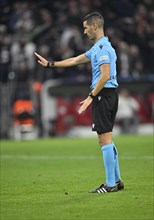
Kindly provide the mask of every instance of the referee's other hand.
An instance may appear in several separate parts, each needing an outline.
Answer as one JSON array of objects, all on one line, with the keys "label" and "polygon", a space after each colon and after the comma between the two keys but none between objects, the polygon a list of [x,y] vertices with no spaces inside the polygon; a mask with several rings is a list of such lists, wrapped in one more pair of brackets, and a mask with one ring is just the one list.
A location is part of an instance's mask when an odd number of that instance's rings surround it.
[{"label": "referee's other hand", "polygon": [[92,100],[92,99],[89,95],[86,99],[79,103],[81,104],[81,105],[78,111],[79,115],[80,114],[87,109],[87,107],[91,104]]}]

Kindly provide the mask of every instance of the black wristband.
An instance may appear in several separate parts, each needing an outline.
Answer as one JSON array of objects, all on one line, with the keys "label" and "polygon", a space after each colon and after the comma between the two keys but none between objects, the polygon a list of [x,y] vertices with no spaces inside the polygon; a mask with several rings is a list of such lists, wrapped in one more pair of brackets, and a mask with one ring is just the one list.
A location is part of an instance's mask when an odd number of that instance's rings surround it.
[{"label": "black wristband", "polygon": [[55,61],[48,61],[46,68],[47,67],[54,67],[54,65]]},{"label": "black wristband", "polygon": [[89,96],[93,99],[95,97],[91,91],[89,94]]}]

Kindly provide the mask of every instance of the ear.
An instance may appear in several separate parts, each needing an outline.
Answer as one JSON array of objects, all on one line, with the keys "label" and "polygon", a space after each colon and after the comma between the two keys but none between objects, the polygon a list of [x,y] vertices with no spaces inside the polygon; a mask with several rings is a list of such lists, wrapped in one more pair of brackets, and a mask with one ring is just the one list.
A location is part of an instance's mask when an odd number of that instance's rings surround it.
[{"label": "ear", "polygon": [[93,27],[95,31],[97,28],[97,26],[95,22],[93,22]]}]

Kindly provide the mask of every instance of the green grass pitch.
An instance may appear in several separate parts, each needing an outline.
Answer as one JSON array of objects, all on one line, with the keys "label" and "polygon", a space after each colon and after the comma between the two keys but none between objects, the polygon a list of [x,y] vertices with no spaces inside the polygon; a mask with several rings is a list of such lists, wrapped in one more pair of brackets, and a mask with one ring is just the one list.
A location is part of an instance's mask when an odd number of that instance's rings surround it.
[{"label": "green grass pitch", "polygon": [[134,135],[128,135],[124,136],[115,136],[114,139],[119,151],[119,156],[122,178],[125,184],[125,190],[116,193],[102,194],[89,194],[88,190],[92,189],[98,186],[105,180],[104,167],[101,155],[101,151],[97,142],[97,138],[59,138],[43,139],[31,141],[1,141],[1,207],[0,212],[1,220],[61,220],[66,219],[87,220],[96,219],[106,220],[110,219],[123,220],[152,220],[154,217],[153,213],[154,201],[154,181],[153,177],[154,165],[153,161],[154,157],[153,152],[153,137],[148,135],[144,136]]}]

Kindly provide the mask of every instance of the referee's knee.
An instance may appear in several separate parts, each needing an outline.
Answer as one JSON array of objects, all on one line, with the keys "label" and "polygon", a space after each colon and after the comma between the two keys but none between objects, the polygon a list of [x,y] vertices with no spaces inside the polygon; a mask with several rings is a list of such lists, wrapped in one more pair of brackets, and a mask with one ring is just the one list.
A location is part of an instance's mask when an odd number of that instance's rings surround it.
[{"label": "referee's knee", "polygon": [[104,140],[102,140],[102,138],[99,134],[98,138],[98,142],[100,146],[101,147],[105,145]]},{"label": "referee's knee", "polygon": [[103,142],[99,139],[98,138],[98,142],[101,148],[102,145],[103,147]]},{"label": "referee's knee", "polygon": [[98,142],[101,147],[105,145],[107,145],[112,143],[112,132],[106,132],[108,133],[98,134]]}]

